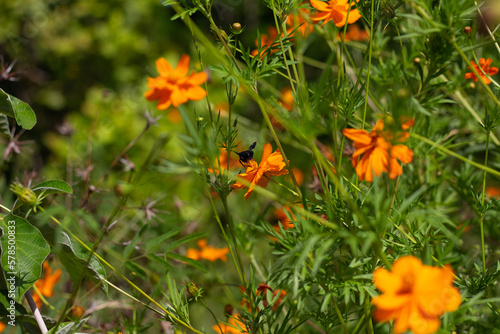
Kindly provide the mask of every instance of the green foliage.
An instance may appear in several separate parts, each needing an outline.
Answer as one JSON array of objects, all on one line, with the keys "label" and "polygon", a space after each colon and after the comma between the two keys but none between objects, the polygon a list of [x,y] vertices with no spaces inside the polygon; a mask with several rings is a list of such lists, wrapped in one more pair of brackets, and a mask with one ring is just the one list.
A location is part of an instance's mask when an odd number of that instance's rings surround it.
[{"label": "green foliage", "polygon": [[14,283],[9,283],[8,288],[14,287],[14,300],[19,303],[23,296],[40,277],[41,273],[42,263],[50,253],[50,248],[38,229],[30,224],[27,220],[12,214],[7,214],[0,223],[0,226],[3,231],[3,235],[1,242],[2,255],[1,260],[3,270],[2,275],[5,279],[14,278]]}]

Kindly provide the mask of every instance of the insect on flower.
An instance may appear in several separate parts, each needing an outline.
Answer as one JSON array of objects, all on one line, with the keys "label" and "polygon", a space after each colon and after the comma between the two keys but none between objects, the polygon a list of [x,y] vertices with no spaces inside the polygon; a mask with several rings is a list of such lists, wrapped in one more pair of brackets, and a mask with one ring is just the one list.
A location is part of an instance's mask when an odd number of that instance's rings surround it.
[{"label": "insect on flower", "polygon": [[253,149],[256,147],[257,142],[253,142],[250,146],[249,149],[238,153],[237,151],[236,154],[238,154],[239,158],[239,162],[244,166],[245,166],[244,163],[246,163],[253,159],[254,155]]}]

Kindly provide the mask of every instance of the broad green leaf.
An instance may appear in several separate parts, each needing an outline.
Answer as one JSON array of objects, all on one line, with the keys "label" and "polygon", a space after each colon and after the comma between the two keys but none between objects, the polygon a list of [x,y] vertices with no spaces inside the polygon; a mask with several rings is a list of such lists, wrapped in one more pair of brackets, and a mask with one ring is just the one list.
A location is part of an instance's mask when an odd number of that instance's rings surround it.
[{"label": "broad green leaf", "polygon": [[72,194],[73,192],[71,186],[64,181],[62,180],[48,180],[39,184],[32,188],[33,192],[34,191],[40,190],[45,191],[45,194],[56,193],[63,193]]},{"label": "broad green leaf", "polygon": [[0,226],[3,230],[4,234],[1,238],[1,245],[2,253],[1,262],[5,277],[8,282],[11,277],[15,278],[15,301],[19,302],[27,290],[40,278],[42,270],[42,264],[45,259],[50,253],[50,248],[40,231],[26,220],[10,213],[0,222]]},{"label": "broad green leaf", "polygon": [[32,129],[36,122],[36,116],[34,112],[28,104],[7,93],[0,89],[0,112],[8,116],[15,118],[17,123],[23,128],[28,130]]},{"label": "broad green leaf", "polygon": [[76,284],[80,283],[80,279],[82,275],[89,278],[96,283],[101,282],[106,293],[109,290],[106,282],[100,279],[106,277],[106,273],[104,268],[100,261],[93,255],[88,263],[89,252],[79,244],[70,240],[70,237],[64,232],[52,229],[44,229],[44,234],[53,247],[54,251],[69,274],[72,281]]}]

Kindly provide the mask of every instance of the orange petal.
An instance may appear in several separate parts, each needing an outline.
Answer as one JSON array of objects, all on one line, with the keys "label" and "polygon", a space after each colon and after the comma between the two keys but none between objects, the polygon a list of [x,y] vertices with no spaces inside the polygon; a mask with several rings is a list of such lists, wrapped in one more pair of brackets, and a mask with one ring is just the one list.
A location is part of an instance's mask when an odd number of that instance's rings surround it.
[{"label": "orange petal", "polygon": [[202,88],[198,86],[196,86],[188,89],[186,93],[186,97],[191,100],[198,101],[202,99],[207,95],[206,91]]},{"label": "orange petal", "polygon": [[167,77],[173,69],[172,67],[166,59],[162,57],[163,58],[159,58],[156,62],[156,67],[160,75],[164,77]]},{"label": "orange petal", "polygon": [[401,277],[392,273],[384,268],[379,268],[374,271],[373,276],[373,281],[377,289],[385,293],[395,293],[401,289],[402,284]]},{"label": "orange petal", "polygon": [[391,156],[396,158],[401,161],[401,162],[406,164],[411,162],[413,158],[413,151],[406,146],[404,145],[393,145],[391,149]]},{"label": "orange petal", "polygon": [[320,11],[327,11],[331,9],[331,8],[327,2],[320,1],[316,0],[310,0],[310,2],[311,6]]},{"label": "orange petal", "polygon": [[342,132],[346,137],[357,143],[363,144],[364,145],[368,145],[372,142],[372,138],[366,130],[354,129],[343,129]]},{"label": "orange petal", "polygon": [[267,160],[271,154],[272,150],[272,145],[269,143],[268,143],[264,145],[263,149],[261,162],[259,166],[262,166]]},{"label": "orange petal", "polygon": [[201,72],[197,73],[194,73],[189,76],[189,83],[192,85],[200,85],[204,83],[207,79],[207,73],[205,72]]},{"label": "orange petal", "polygon": [[180,77],[183,77],[187,75],[189,71],[190,57],[189,55],[185,54],[183,54],[180,59],[175,70],[176,71],[176,75]]},{"label": "orange petal", "polygon": [[383,294],[373,298],[372,303],[376,306],[381,309],[388,310],[392,310],[400,308],[412,301],[411,300],[412,296],[411,294]]}]

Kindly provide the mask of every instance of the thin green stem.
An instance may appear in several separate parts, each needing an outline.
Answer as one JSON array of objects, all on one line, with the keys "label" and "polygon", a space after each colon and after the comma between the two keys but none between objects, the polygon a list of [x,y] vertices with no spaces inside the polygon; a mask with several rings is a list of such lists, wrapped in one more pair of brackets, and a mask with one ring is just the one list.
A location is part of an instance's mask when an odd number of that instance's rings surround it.
[{"label": "thin green stem", "polygon": [[[483,272],[486,272],[485,237],[484,234],[484,219],[485,213],[481,207],[480,222],[481,243],[482,261]],[[488,162],[489,145],[490,137],[490,131],[487,130],[486,135],[486,146],[484,166],[486,167]],[[486,169],[483,173],[482,195],[481,200],[481,206],[483,208],[485,200],[486,178]]]},{"label": "thin green stem", "polygon": [[233,246],[235,250],[237,260],[238,260],[239,267],[241,271],[240,276],[240,278],[245,287],[246,287],[248,283],[247,282],[245,273],[241,258],[238,247],[238,244],[235,232],[234,232],[232,215],[230,214],[229,209],[227,203],[227,198],[221,198],[228,221],[229,230],[233,241]]},{"label": "thin green stem", "polygon": [[227,245],[230,252],[230,254],[236,269],[241,282],[243,283],[244,279],[237,260],[233,250],[233,248],[230,242],[230,240],[223,226],[215,206],[215,204],[212,198],[209,193],[208,197],[210,201],[215,217],[218,223],[222,233]]},{"label": "thin green stem", "polygon": [[450,150],[449,150],[441,145],[415,133],[412,133],[411,136],[432,146],[443,152],[473,166],[498,177],[500,177],[500,172],[488,167],[475,162],[464,157]]},{"label": "thin green stem", "polygon": [[366,81],[365,96],[365,101],[363,111],[362,125],[362,129],[364,129],[365,125],[366,115],[368,103],[369,91],[370,77],[371,71],[372,51],[373,47],[374,29],[373,30],[374,24],[374,7],[375,1],[371,1],[371,8],[370,31],[370,40],[369,44],[368,63],[367,77]]},{"label": "thin green stem", "polygon": [[271,4],[273,12],[273,15],[278,36],[277,38],[279,39],[281,49],[286,70],[289,78],[290,78],[290,82],[293,94],[295,95],[296,93],[295,87],[293,84],[291,73],[289,68],[283,43],[281,36],[281,30],[276,13],[275,5],[274,4],[274,0],[271,0]]}]

